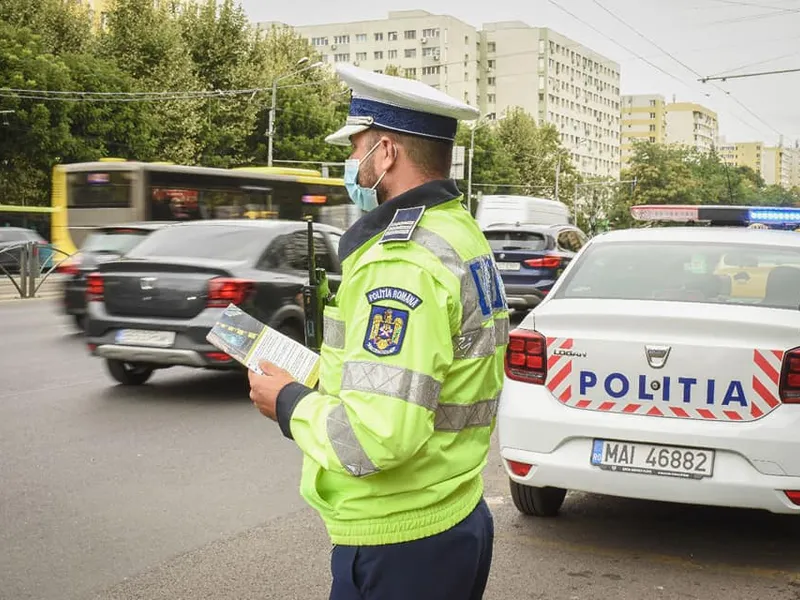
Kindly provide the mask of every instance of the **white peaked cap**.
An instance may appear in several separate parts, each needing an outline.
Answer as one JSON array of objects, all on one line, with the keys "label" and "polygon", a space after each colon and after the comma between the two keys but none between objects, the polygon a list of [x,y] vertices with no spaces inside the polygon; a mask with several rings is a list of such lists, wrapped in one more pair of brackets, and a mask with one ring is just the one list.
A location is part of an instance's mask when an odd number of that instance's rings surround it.
[{"label": "white peaked cap", "polygon": [[337,66],[337,74],[352,90],[350,112],[345,125],[325,139],[329,144],[350,146],[350,137],[372,127],[435,139],[454,141],[459,120],[476,120],[480,114],[478,109],[455,99],[435,88],[416,80],[376,73],[347,64]]}]

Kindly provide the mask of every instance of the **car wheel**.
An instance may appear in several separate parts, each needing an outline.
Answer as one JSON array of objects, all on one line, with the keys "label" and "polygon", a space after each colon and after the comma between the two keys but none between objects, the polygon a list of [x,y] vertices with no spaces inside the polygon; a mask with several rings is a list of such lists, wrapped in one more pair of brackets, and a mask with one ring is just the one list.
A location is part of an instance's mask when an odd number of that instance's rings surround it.
[{"label": "car wheel", "polygon": [[509,480],[512,499],[515,506],[521,513],[528,515],[542,517],[553,517],[557,516],[563,504],[566,494],[566,489],[547,487],[533,487],[520,484],[512,480]]},{"label": "car wheel", "polygon": [[290,323],[285,323],[280,325],[278,329],[279,332],[296,341],[301,344],[305,345],[305,336],[304,332],[301,327]]},{"label": "car wheel", "polygon": [[106,365],[109,372],[113,378],[121,384],[134,386],[144,384],[151,376],[154,370],[149,367],[139,366],[121,361],[112,359],[106,359]]}]

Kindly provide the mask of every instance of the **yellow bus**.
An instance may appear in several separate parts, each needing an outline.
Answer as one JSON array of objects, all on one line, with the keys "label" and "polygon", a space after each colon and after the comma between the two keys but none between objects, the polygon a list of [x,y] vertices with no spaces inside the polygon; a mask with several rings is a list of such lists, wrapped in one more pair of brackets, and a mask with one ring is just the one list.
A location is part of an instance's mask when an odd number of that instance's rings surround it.
[{"label": "yellow bus", "polygon": [[96,162],[56,165],[53,170],[51,232],[51,244],[68,255],[76,252],[91,229],[98,226],[140,221],[174,221],[227,218],[263,218],[297,220],[310,216],[315,220],[345,229],[362,215],[350,201],[341,179],[324,177],[317,170],[276,167],[244,167],[227,169],[127,161],[123,159],[103,159]]}]

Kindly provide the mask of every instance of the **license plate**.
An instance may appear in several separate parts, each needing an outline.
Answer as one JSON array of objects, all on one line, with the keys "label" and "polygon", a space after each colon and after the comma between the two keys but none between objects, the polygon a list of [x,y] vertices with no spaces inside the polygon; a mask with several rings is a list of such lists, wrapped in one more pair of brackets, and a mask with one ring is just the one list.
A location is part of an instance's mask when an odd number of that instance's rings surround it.
[{"label": "license plate", "polygon": [[520,263],[502,262],[498,262],[497,265],[498,270],[503,271],[520,271]]},{"label": "license plate", "polygon": [[602,469],[613,471],[693,479],[700,479],[713,476],[715,451],[701,449],[605,440],[594,440],[591,455],[591,464]]},{"label": "license plate", "polygon": [[115,341],[119,344],[128,345],[158,347],[169,347],[173,345],[176,337],[176,332],[128,329],[118,330]]}]

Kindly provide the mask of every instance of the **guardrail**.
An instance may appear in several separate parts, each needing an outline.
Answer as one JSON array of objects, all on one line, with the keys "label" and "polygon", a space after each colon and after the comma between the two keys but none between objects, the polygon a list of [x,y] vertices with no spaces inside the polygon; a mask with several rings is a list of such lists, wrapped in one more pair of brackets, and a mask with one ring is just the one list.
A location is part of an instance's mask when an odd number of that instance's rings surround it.
[{"label": "guardrail", "polygon": [[[0,276],[0,281],[7,279],[12,283],[20,298],[35,298],[48,277],[64,262],[69,259],[71,255],[49,244],[44,244],[34,241],[27,241],[5,245],[0,248]],[[15,272],[18,277],[14,277]]]}]

